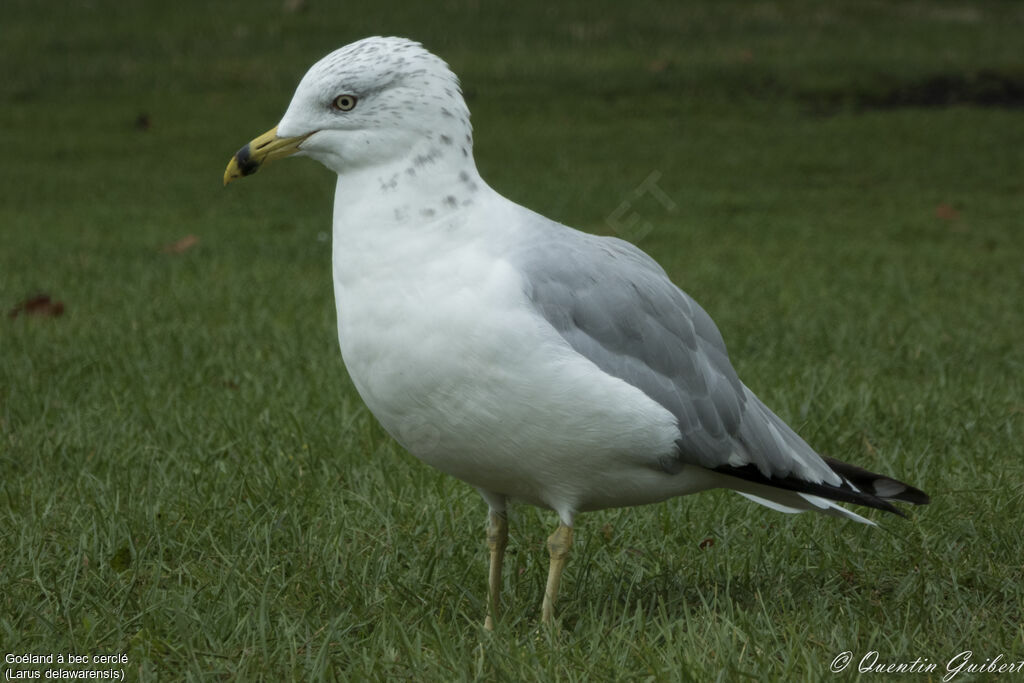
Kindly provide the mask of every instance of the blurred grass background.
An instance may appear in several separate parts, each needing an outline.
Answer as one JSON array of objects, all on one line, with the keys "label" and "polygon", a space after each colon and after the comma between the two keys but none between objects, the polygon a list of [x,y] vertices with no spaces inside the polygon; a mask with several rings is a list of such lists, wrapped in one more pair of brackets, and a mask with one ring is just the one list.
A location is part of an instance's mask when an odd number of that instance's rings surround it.
[{"label": "blurred grass background", "polygon": [[[1024,8],[1016,2],[800,2],[332,3],[313,0],[151,3],[6,1],[0,31],[0,125],[4,141],[0,177],[0,479],[0,651],[129,654],[128,675],[140,679],[819,680],[842,650],[859,657],[878,650],[880,662],[934,661],[941,676],[950,657],[1024,659],[1022,428],[1024,417],[1024,154]],[[589,231],[613,234],[631,219],[651,230],[625,230],[716,318],[744,381],[823,453],[904,478],[931,493],[935,503],[876,531],[828,518],[777,515],[721,491],[650,507],[582,515],[559,606],[563,627],[557,635],[536,629],[553,516],[527,507],[514,511],[501,629],[481,633],[486,579],[483,505],[472,490],[414,461],[375,424],[349,383],[337,350],[329,261],[332,176],[311,161],[284,162],[229,190],[221,189],[222,169],[236,148],[276,123],[306,67],[334,47],[373,34],[412,36],[446,59],[460,76],[473,114],[478,166],[496,190],[551,217]],[[633,193],[653,172],[674,206]],[[29,312],[23,303],[41,293],[52,299]]]}]

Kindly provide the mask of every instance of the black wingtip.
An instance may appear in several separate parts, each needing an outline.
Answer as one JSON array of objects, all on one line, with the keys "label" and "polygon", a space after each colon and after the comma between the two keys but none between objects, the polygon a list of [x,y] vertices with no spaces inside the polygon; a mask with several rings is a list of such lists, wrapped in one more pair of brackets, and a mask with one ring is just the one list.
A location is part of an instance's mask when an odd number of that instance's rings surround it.
[{"label": "black wingtip", "polygon": [[898,501],[916,505],[930,504],[930,496],[924,492],[906,483],[887,476],[877,474],[863,468],[829,457],[824,457],[825,462],[835,472],[859,489],[881,499]]},{"label": "black wingtip", "polygon": [[824,457],[825,463],[844,480],[840,486],[810,482],[791,476],[782,478],[766,476],[754,465],[716,467],[715,471],[749,481],[774,487],[818,496],[835,501],[855,504],[882,510],[906,518],[906,514],[888,501],[896,501],[920,505],[930,503],[930,497],[921,490],[899,481],[832,458]]}]

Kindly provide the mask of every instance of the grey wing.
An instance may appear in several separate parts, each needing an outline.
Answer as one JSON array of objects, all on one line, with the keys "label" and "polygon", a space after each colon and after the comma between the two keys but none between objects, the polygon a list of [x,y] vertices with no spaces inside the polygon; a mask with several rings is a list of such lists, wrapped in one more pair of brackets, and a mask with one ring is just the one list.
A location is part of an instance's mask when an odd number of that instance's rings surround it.
[{"label": "grey wing", "polygon": [[661,464],[669,470],[683,462],[730,473],[747,473],[774,480],[793,476],[806,481],[839,484],[842,479],[795,433],[742,384],[729,360],[725,344],[713,320],[693,299],[673,284],[661,267],[637,247],[616,238],[594,236],[553,224],[542,237],[509,257],[524,276],[526,293],[539,312],[573,348],[606,372],[640,389],[676,416],[680,432],[678,462]]}]

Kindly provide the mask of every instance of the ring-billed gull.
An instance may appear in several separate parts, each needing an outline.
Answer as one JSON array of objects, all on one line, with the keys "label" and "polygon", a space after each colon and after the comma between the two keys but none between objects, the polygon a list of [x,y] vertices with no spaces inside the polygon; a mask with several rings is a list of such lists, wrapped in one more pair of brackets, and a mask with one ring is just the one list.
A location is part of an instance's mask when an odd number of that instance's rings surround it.
[{"label": "ring-billed gull", "polygon": [[488,629],[497,613],[503,554],[507,539],[506,502],[512,499],[555,510],[561,522],[548,540],[550,564],[541,618],[549,623],[577,512],[650,503],[714,488],[728,488],[782,513],[814,510],[871,524],[835,500],[899,513],[889,500],[925,504],[929,496],[905,483],[818,454],[738,379],[714,321],[647,254],[623,240],[586,234],[547,219],[501,196],[482,180],[474,162],[469,114],[456,77],[442,60],[408,39],[372,37],[350,44],[324,57],[305,73],[279,125],[238,150],[225,171],[224,184],[257,171],[264,163],[293,154],[313,157],[338,175],[333,218],[333,274],[341,352],[354,385],[382,426],[415,457],[476,487],[489,507],[487,537],[490,553]]}]

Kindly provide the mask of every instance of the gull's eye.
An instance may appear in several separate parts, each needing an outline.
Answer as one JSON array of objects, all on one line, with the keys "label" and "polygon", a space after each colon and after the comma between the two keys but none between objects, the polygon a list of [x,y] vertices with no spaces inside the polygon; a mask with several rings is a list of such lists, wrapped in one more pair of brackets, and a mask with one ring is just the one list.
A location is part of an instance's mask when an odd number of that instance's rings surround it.
[{"label": "gull's eye", "polygon": [[335,98],[332,103],[333,108],[340,111],[350,111],[356,106],[357,98],[353,95],[346,95],[340,95]]}]

